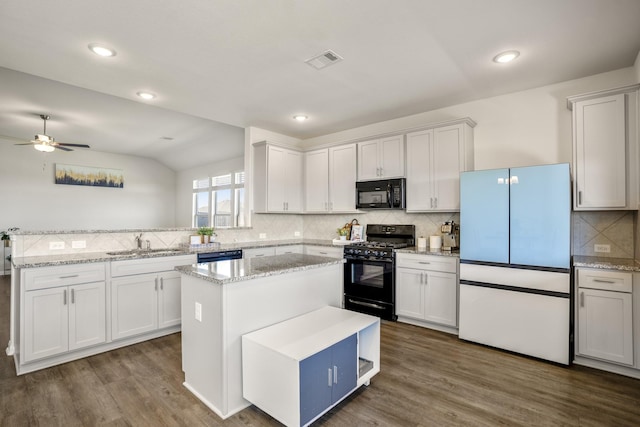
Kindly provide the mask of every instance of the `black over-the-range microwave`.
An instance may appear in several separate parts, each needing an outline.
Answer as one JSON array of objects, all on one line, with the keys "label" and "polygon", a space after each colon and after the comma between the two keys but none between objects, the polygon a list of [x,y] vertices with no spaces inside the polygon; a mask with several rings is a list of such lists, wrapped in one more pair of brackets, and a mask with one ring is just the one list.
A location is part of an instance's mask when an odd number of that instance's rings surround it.
[{"label": "black over-the-range microwave", "polygon": [[405,209],[405,178],[367,181],[360,181],[356,182],[356,208],[361,209]]}]

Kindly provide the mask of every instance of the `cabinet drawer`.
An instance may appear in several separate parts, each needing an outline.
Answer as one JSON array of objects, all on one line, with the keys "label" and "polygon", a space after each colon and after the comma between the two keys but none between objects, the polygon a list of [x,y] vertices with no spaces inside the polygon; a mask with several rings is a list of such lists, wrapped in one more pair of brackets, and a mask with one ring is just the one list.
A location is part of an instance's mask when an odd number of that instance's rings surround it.
[{"label": "cabinet drawer", "polygon": [[316,246],[304,245],[304,253],[310,255],[322,256],[326,257],[339,258],[343,258],[343,253],[344,251],[342,247],[336,248],[337,247],[321,246]]},{"label": "cabinet drawer", "polygon": [[605,270],[585,269],[578,269],[578,287],[583,288],[596,289],[632,293],[632,273]]},{"label": "cabinet drawer", "polygon": [[176,266],[193,264],[196,263],[196,255],[185,255],[181,256],[162,257],[117,261],[111,262],[111,276],[115,277],[140,274],[161,272],[162,271],[173,271]]},{"label": "cabinet drawer", "polygon": [[444,272],[453,273],[457,273],[458,259],[451,257],[437,256],[433,256],[417,254],[407,254],[401,253],[397,255],[397,267],[401,267]]},{"label": "cabinet drawer", "polygon": [[104,263],[87,263],[85,264],[77,264],[51,267],[33,268],[24,270],[24,282],[25,290],[33,290],[91,282],[104,281],[106,277],[106,268]]}]

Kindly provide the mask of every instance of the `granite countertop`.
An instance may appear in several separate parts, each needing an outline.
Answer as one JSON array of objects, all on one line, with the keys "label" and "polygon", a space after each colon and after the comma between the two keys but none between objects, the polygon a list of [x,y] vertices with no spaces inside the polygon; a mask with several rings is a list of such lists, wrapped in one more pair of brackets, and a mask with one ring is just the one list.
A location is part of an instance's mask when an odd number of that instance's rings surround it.
[{"label": "granite countertop", "polygon": [[597,257],[591,256],[573,256],[573,267],[584,267],[600,269],[617,270],[633,272],[640,272],[640,262],[634,259],[618,258]]},{"label": "granite countertop", "polygon": [[176,256],[236,249],[246,249],[266,247],[297,245],[303,244],[321,246],[333,246],[331,240],[297,239],[291,240],[263,241],[251,242],[221,243],[213,245],[189,246],[174,248],[154,249],[150,251],[141,250],[137,251],[118,250],[102,252],[81,252],[69,254],[58,254],[41,256],[19,257],[11,258],[15,268],[30,268],[100,262],[104,262],[172,256]]},{"label": "granite countertop", "polygon": [[306,270],[344,263],[344,259],[340,259],[301,254],[287,254],[255,258],[219,261],[208,263],[180,266],[174,268],[181,273],[217,284],[224,284]]},{"label": "granite countertop", "polygon": [[395,250],[396,253],[402,253],[415,254],[428,255],[439,256],[452,257],[459,258],[460,255],[459,250],[450,251],[446,251],[439,249],[431,250],[428,248],[423,249],[413,246],[414,247],[409,247]]}]

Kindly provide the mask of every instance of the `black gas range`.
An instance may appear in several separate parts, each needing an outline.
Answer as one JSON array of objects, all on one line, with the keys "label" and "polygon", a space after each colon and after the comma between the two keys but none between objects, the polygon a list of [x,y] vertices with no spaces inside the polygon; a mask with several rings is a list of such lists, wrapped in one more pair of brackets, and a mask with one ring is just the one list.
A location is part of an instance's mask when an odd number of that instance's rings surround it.
[{"label": "black gas range", "polygon": [[396,320],[395,309],[395,250],[414,245],[415,241],[415,225],[401,225],[369,224],[366,229],[367,241],[348,244],[344,249],[345,266],[344,273],[344,298],[345,308],[352,310],[374,315],[389,320]]}]

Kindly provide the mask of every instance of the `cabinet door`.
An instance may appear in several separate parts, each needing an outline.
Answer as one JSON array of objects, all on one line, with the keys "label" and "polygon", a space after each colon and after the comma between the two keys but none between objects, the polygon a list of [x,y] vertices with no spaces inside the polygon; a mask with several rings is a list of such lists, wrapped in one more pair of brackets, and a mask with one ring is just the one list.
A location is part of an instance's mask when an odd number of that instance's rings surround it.
[{"label": "cabinet door", "polygon": [[425,271],[415,269],[401,268],[396,268],[396,314],[399,316],[404,316],[419,319],[424,319],[423,279]]},{"label": "cabinet door", "polygon": [[412,133],[407,135],[407,159],[406,200],[406,207],[407,211],[428,211],[433,209],[434,205],[434,200],[432,176],[433,161],[432,156],[433,130],[427,130],[425,131]]},{"label": "cabinet door", "polygon": [[358,152],[358,170],[357,172],[358,180],[374,180],[380,178],[379,159],[379,151],[378,140],[362,142],[357,144]]},{"label": "cabinet door", "polygon": [[453,327],[457,327],[457,275],[449,273],[425,272],[424,297],[424,319],[436,323]]},{"label": "cabinet door", "polygon": [[626,192],[626,166],[625,98],[624,94],[610,96],[577,102],[574,106],[574,137],[576,188],[577,193],[574,197],[575,208],[623,208],[627,205]]},{"label": "cabinet door", "polygon": [[460,184],[459,176],[460,172],[464,170],[462,152],[463,130],[463,125],[457,125],[434,129],[433,140],[433,159],[432,176],[434,199],[432,210],[447,211],[456,211],[460,209],[460,196],[459,192]]},{"label": "cabinet door", "polygon": [[380,139],[379,159],[378,162],[381,169],[380,175],[385,178],[404,177],[405,175],[404,135],[400,135],[391,137]]},{"label": "cabinet door", "polygon": [[303,204],[302,194],[303,184],[303,161],[302,154],[294,151],[286,150],[285,153],[285,163],[283,167],[285,175],[284,182],[286,190],[285,195],[285,212],[302,212]]},{"label": "cabinet door", "polygon": [[68,351],[68,291],[66,286],[25,292],[24,315],[24,352],[22,362],[28,362]]},{"label": "cabinet door", "polygon": [[116,278],[112,279],[111,288],[112,338],[118,339],[151,331],[156,330],[158,326],[158,289],[159,285],[156,274],[144,274],[135,276]]},{"label": "cabinet door", "polygon": [[330,347],[301,361],[299,366],[300,382],[300,425],[304,425],[331,406],[332,400],[333,371],[332,366],[332,349]]},{"label": "cabinet door", "polygon": [[181,274],[178,272],[164,272],[159,275],[160,287],[158,305],[159,309],[158,327],[163,328],[181,324]]},{"label": "cabinet door", "polygon": [[351,144],[342,146],[329,148],[329,184],[330,210],[340,212],[355,211],[355,184],[357,176],[357,167],[356,144]]},{"label": "cabinet door", "polygon": [[267,160],[267,212],[281,212],[285,210],[286,192],[287,183],[286,178],[286,150],[282,148],[274,146],[269,146]]},{"label": "cabinet door", "polygon": [[69,349],[73,350],[106,342],[106,295],[105,282],[97,282],[80,285],[69,286]]},{"label": "cabinet door", "polygon": [[578,353],[582,355],[633,366],[632,294],[626,293],[579,288],[578,329]]},{"label": "cabinet door", "polygon": [[331,392],[332,400],[332,404],[337,402],[357,387],[358,372],[357,336],[354,334],[349,337],[331,346],[332,352],[333,385]]},{"label": "cabinet door", "polygon": [[305,212],[325,212],[329,210],[329,150],[325,149],[305,153]]}]

